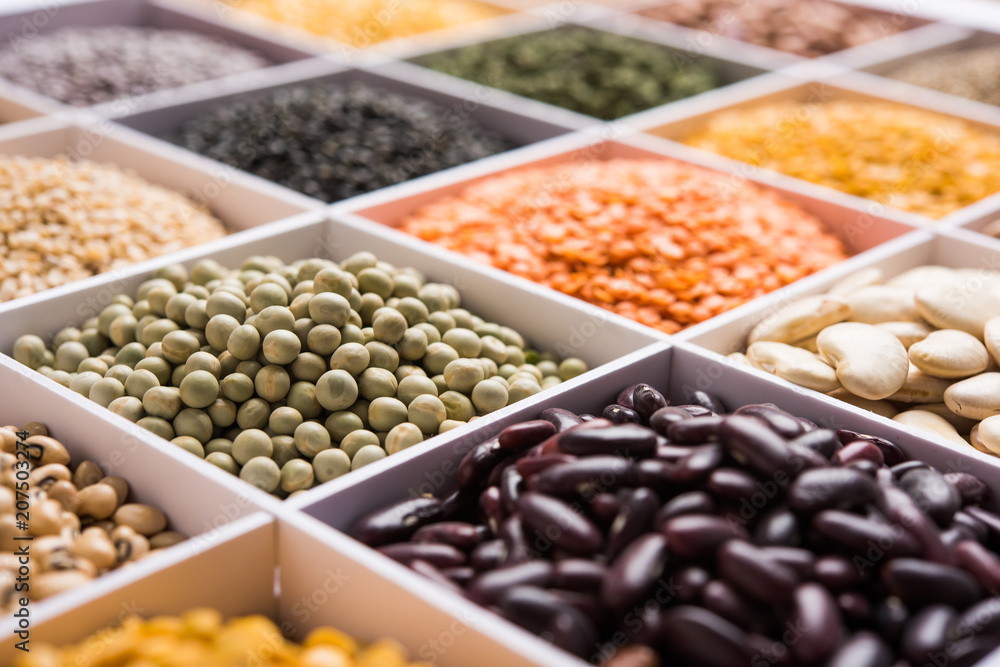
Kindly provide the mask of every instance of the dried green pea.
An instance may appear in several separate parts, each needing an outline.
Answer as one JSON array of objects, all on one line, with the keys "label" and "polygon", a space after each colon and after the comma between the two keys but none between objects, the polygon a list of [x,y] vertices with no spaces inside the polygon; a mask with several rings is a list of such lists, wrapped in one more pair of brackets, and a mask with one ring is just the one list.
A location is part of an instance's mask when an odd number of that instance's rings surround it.
[{"label": "dried green pea", "polygon": [[302,415],[304,419],[313,419],[320,416],[323,409],[316,396],[316,387],[313,383],[306,381],[299,381],[292,384],[285,399],[287,406],[295,409]]},{"label": "dried green pea", "polygon": [[283,307],[287,307],[289,303],[289,294],[282,286],[273,282],[262,282],[252,289],[250,293],[250,306],[257,314],[266,308],[274,306]]},{"label": "dried green pea", "polygon": [[231,456],[232,450],[232,441],[225,438],[213,438],[206,443],[205,446],[206,455],[217,452],[224,453]]},{"label": "dried green pea", "polygon": [[345,436],[340,444],[340,449],[349,456],[352,460],[358,451],[367,446],[372,446],[379,447],[379,438],[375,433],[366,429],[354,431]]},{"label": "dried green pea", "polygon": [[205,444],[211,439],[214,431],[214,425],[208,414],[203,410],[191,408],[187,408],[180,411],[177,416],[173,419],[172,424],[176,436],[190,436],[196,438],[200,443]]},{"label": "dried green pea", "polygon": [[380,397],[395,397],[398,387],[398,383],[394,375],[386,369],[369,367],[360,376],[357,383],[358,389],[360,396],[370,401]]},{"label": "dried green pea", "polygon": [[559,364],[557,374],[561,380],[566,381],[583,374],[588,371],[588,366],[583,360],[574,357],[565,359]]},{"label": "dried green pea", "polygon": [[220,395],[220,385],[215,375],[205,370],[194,370],[194,371],[186,373],[179,386],[181,400],[188,406],[194,408],[205,408],[212,404]]},{"label": "dried green pea", "polygon": [[281,329],[270,332],[264,338],[262,344],[262,350],[265,358],[269,363],[281,365],[290,364],[298,355],[301,351],[301,342],[294,332]]},{"label": "dried green pea", "polygon": [[328,324],[319,324],[309,331],[307,338],[306,345],[309,351],[324,357],[331,355],[340,347],[342,338],[341,332],[338,328]]},{"label": "dried green pea", "polygon": [[421,395],[431,395],[436,397],[438,393],[437,387],[431,379],[425,376],[415,375],[411,375],[399,381],[396,396],[403,404],[408,406],[412,400]]},{"label": "dried green pea", "polygon": [[469,398],[463,394],[456,391],[449,390],[442,393],[439,397],[446,409],[447,418],[458,421],[467,422],[476,414],[474,406]]},{"label": "dried green pea", "polygon": [[253,359],[238,362],[236,369],[237,372],[247,376],[252,380],[254,380],[259,372],[263,367],[262,364]]},{"label": "dried green pea", "polygon": [[291,407],[285,406],[273,411],[270,416],[268,425],[272,431],[280,435],[292,435],[295,431],[296,427],[303,423],[303,417],[298,411]]},{"label": "dried green pea", "polygon": [[144,370],[153,374],[160,385],[165,385],[169,384],[172,369],[169,363],[164,359],[157,357],[146,357],[134,365],[134,372]]},{"label": "dried green pea", "polygon": [[241,479],[268,493],[274,492],[278,488],[281,477],[280,468],[273,460],[265,456],[257,456],[245,463],[239,473]]},{"label": "dried green pea", "polygon": [[433,343],[429,345],[423,360],[423,366],[428,373],[432,375],[442,374],[446,366],[450,363],[460,358],[459,354],[453,347],[443,342],[438,343]]},{"label": "dried green pea", "polygon": [[183,405],[178,387],[153,387],[144,394],[142,398],[144,408],[148,416],[157,417],[167,420],[172,420],[182,410]]},{"label": "dried green pea", "polygon": [[429,394],[423,394],[413,397],[407,407],[407,420],[417,426],[422,433],[433,434],[437,432],[441,424],[447,417],[447,411],[442,400],[435,395]]},{"label": "dried green pea", "polygon": [[171,423],[163,418],[151,416],[147,416],[138,421],[137,425],[154,434],[166,440],[172,440],[175,436]]},{"label": "dried green pea", "polygon": [[230,454],[220,451],[216,451],[207,454],[204,459],[219,468],[237,477],[240,472],[240,467]]},{"label": "dried green pea", "polygon": [[366,445],[357,451],[352,458],[352,471],[380,460],[386,458],[387,454],[383,448],[377,445]]},{"label": "dried green pea", "polygon": [[178,436],[171,439],[171,442],[184,450],[201,458],[205,458],[204,446],[202,444],[199,440],[191,436]]},{"label": "dried green pea", "polygon": [[349,455],[340,449],[329,449],[321,452],[313,459],[312,464],[316,481],[320,483],[324,483],[343,475],[351,471],[351,460]]},{"label": "dried green pea", "polygon": [[245,429],[233,440],[232,451],[232,456],[240,465],[244,465],[255,457],[270,457],[273,452],[273,444],[270,437],[264,431],[257,429]]},{"label": "dried green pea", "polygon": [[254,381],[256,393],[262,398],[270,403],[282,400],[287,396],[291,386],[291,380],[287,371],[280,365],[268,365],[261,369]]},{"label": "dried green pea", "polygon": [[315,422],[303,422],[294,429],[294,436],[295,446],[302,455],[311,458],[320,452],[331,447],[332,443],[330,434],[324,426]]},{"label": "dried green pea", "polygon": [[323,357],[310,352],[303,352],[296,357],[289,367],[290,373],[293,379],[300,381],[316,382],[327,371],[327,364]]},{"label": "dried green pea", "polygon": [[238,408],[234,402],[223,397],[219,397],[211,404],[205,410],[215,427],[224,428],[231,426],[236,420]]},{"label": "dried green pea", "polygon": [[382,368],[394,373],[399,365],[399,354],[394,348],[384,343],[377,341],[372,341],[364,345],[369,354],[369,366],[372,367]]},{"label": "dried green pea", "polygon": [[362,346],[367,342],[363,333],[359,325],[349,323],[339,328],[341,335],[342,344],[355,343],[362,345]]},{"label": "dried green pea", "polygon": [[113,378],[103,378],[92,384],[89,393],[89,399],[106,408],[113,401],[125,395],[125,388],[121,382]]},{"label": "dried green pea", "polygon": [[60,346],[55,352],[55,364],[54,369],[69,372],[76,372],[82,362],[91,356],[89,351],[86,346],[77,341],[69,341]]},{"label": "dried green pea", "polygon": [[76,372],[94,372],[104,377],[109,369],[109,366],[104,361],[99,358],[94,357],[90,357],[80,362]]},{"label": "dried green pea", "polygon": [[290,493],[299,490],[303,490],[311,488],[314,483],[315,477],[313,465],[310,462],[299,459],[295,459],[287,462],[281,467],[280,474],[280,485],[283,490]]},{"label": "dried green pea", "polygon": [[339,443],[351,432],[364,429],[364,424],[358,415],[349,411],[337,411],[329,415],[326,419],[324,424],[333,441]]},{"label": "dried green pea", "polygon": [[190,356],[185,363],[185,368],[187,375],[194,371],[204,371],[209,373],[218,380],[221,376],[222,367],[219,359],[209,352],[199,351]]},{"label": "dried green pea", "polygon": [[123,396],[114,400],[107,406],[110,411],[134,423],[146,416],[141,399],[131,396]]},{"label": "dried green pea", "polygon": [[466,394],[471,393],[475,386],[484,380],[486,375],[482,365],[475,359],[460,359],[450,362],[444,369],[443,374],[449,390],[457,391]]},{"label": "dried green pea", "polygon": [[394,427],[386,436],[385,447],[386,452],[391,455],[422,442],[425,437],[418,426],[412,423],[401,423]]},{"label": "dried green pea", "polygon": [[260,333],[255,326],[248,324],[243,324],[233,330],[227,342],[226,348],[235,358],[245,361],[254,359],[260,349],[261,337]]},{"label": "dried green pea", "polygon": [[371,401],[369,408],[369,422],[371,427],[377,431],[388,431],[397,425],[407,420],[407,406],[397,399],[390,397],[378,397]]},{"label": "dried green pea", "polygon": [[220,384],[220,388],[222,396],[237,403],[241,403],[251,398],[254,394],[255,389],[253,380],[247,376],[241,373],[234,373],[224,377]]},{"label": "dried green pea", "polygon": [[148,347],[157,342],[161,342],[166,335],[172,332],[179,331],[180,327],[176,322],[164,318],[160,318],[144,326],[141,333],[141,344]]}]

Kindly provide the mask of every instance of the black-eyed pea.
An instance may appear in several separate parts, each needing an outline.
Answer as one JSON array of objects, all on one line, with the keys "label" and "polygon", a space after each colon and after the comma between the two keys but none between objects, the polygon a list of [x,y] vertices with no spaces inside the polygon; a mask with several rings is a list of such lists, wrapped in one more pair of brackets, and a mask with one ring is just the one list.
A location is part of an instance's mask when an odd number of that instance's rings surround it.
[{"label": "black-eyed pea", "polygon": [[136,503],[129,503],[121,506],[114,512],[113,519],[117,524],[129,526],[141,535],[148,536],[161,532],[166,528],[167,521],[163,512],[156,508],[148,505]]},{"label": "black-eyed pea", "polygon": [[929,375],[911,363],[908,372],[906,380],[901,388],[887,398],[886,400],[908,403],[939,403],[943,401],[944,393],[953,381]]},{"label": "black-eyed pea", "polygon": [[861,288],[845,298],[852,311],[847,321],[875,324],[888,321],[906,321],[917,322],[921,321],[921,316],[917,310],[912,290],[884,285],[873,285]]},{"label": "black-eyed pea", "polygon": [[111,532],[110,537],[115,547],[118,565],[136,561],[150,552],[150,544],[146,537],[141,535],[128,525],[119,525]]},{"label": "black-eyed pea", "polygon": [[835,296],[819,295],[807,297],[789,305],[766,318],[756,325],[749,335],[748,342],[768,341],[790,343],[815,335],[827,327],[846,320],[850,315],[850,307],[844,299]]},{"label": "black-eyed pea", "polygon": [[32,470],[29,476],[29,483],[32,488],[48,489],[53,484],[59,481],[66,481],[71,482],[72,478],[72,474],[67,466],[58,463],[54,463],[36,467]]},{"label": "black-eyed pea", "polygon": [[85,460],[78,465],[73,475],[73,482],[76,487],[81,490],[86,487],[99,482],[106,476],[97,463],[89,460]]},{"label": "black-eyed pea", "polygon": [[33,579],[29,596],[32,600],[42,600],[89,583],[93,579],[92,575],[80,570],[61,570],[41,573]]},{"label": "black-eyed pea", "polygon": [[871,400],[879,400],[891,395],[902,387],[908,374],[909,362],[906,349],[895,336],[872,325],[853,322],[842,322],[823,329],[817,340],[821,356],[835,368],[837,376],[844,388],[856,395]]},{"label": "black-eyed pea", "polygon": [[930,375],[937,377],[955,379],[968,377],[986,370],[991,360],[990,356],[984,344],[974,336],[966,332],[952,329],[945,329],[932,332],[923,340],[913,344],[908,351],[910,361],[921,370]]},{"label": "black-eyed pea", "polygon": [[188,539],[186,535],[175,531],[162,531],[154,535],[149,538],[150,548],[154,550],[168,548],[184,541]]},{"label": "black-eyed pea", "polygon": [[32,536],[38,536],[59,534],[64,524],[62,516],[64,509],[60,502],[50,499],[45,499],[35,503],[31,510],[29,531]]},{"label": "black-eyed pea", "polygon": [[115,489],[119,506],[123,504],[128,498],[130,488],[128,482],[123,478],[116,476],[106,476],[99,482],[108,485]]},{"label": "black-eyed pea", "polygon": [[827,394],[832,397],[858,407],[890,419],[894,417],[899,411],[890,403],[886,400],[871,400],[862,398],[853,394],[842,388],[840,388]]},{"label": "black-eyed pea", "polygon": [[60,503],[64,510],[75,513],[79,506],[78,490],[69,480],[58,480],[47,487],[47,497]]},{"label": "black-eyed pea", "polygon": [[931,333],[931,329],[921,322],[889,321],[884,321],[874,324],[879,328],[887,331],[897,337],[907,350],[915,343],[923,340]]},{"label": "black-eyed pea", "polygon": [[752,343],[747,351],[746,356],[752,366],[799,385],[825,393],[833,391],[841,386],[834,368],[812,352],[783,343],[766,341]]},{"label": "black-eyed pea", "polygon": [[1000,413],[1000,373],[983,373],[954,383],[945,391],[944,402],[950,410],[963,417],[976,420],[982,420]]},{"label": "black-eyed pea", "polygon": [[923,410],[909,410],[900,413],[893,417],[894,421],[919,430],[933,434],[958,444],[967,445],[968,443],[955,429],[949,422],[935,413]]},{"label": "black-eyed pea", "polygon": [[98,527],[89,527],[83,531],[73,544],[73,551],[76,555],[88,560],[100,571],[110,569],[118,563],[116,549],[108,534],[102,529]]},{"label": "black-eyed pea", "polygon": [[6,514],[15,512],[16,502],[16,494],[14,490],[5,486],[0,486],[0,514]]},{"label": "black-eyed pea", "polygon": [[17,428],[4,426],[5,427],[0,428],[0,452],[11,454],[15,453],[19,439],[15,433],[16,429]]},{"label": "black-eyed pea", "polygon": [[57,463],[65,465],[69,465],[71,459],[69,454],[65,447],[58,441],[46,435],[33,435],[26,439],[31,460],[35,465],[45,465],[53,463]]},{"label": "black-eyed pea", "polygon": [[117,491],[110,485],[97,483],[86,487],[80,490],[78,494],[79,505],[76,512],[80,516],[100,520],[107,519],[114,514],[119,505]]},{"label": "black-eyed pea", "polygon": [[28,432],[30,437],[35,436],[50,436],[49,432],[46,426],[38,422],[28,422],[23,425],[22,430]]},{"label": "black-eyed pea", "polygon": [[20,536],[24,537],[24,532],[17,528],[15,514],[4,514],[0,515],[0,550],[5,553],[10,553],[16,550],[18,542],[14,538]]}]

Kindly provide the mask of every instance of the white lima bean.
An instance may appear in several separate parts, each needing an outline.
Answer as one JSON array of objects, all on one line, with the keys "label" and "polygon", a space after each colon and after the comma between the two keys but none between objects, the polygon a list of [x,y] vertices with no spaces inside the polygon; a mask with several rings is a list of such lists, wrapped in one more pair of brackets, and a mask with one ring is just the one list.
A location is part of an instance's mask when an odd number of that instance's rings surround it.
[{"label": "white lima bean", "polygon": [[851,309],[849,321],[873,324],[889,321],[920,322],[921,318],[915,304],[913,291],[900,287],[893,287],[882,285],[873,285],[864,287],[847,297],[846,301]]},{"label": "white lima bean", "polygon": [[858,396],[871,400],[884,399],[899,390],[905,383],[909,368],[907,351],[895,336],[872,325],[852,322],[842,322],[825,328],[820,332],[817,342],[820,353],[836,370],[836,375],[845,389]]},{"label": "white lima bean", "polygon": [[917,290],[915,298],[919,313],[931,324],[941,329],[956,329],[967,332],[979,339],[983,339],[986,322],[1000,312],[1000,277],[995,273],[983,271],[975,273],[956,271],[954,280],[924,286]]},{"label": "white lima bean", "polygon": [[911,363],[903,386],[887,398],[887,400],[909,403],[939,403],[943,402],[944,393],[951,384],[951,381],[929,375],[921,370]]},{"label": "white lima bean", "polygon": [[897,422],[926,432],[935,434],[958,444],[965,445],[969,444],[956,430],[954,426],[946,420],[935,413],[923,410],[916,409],[899,413],[892,419]]},{"label": "white lima bean", "polygon": [[955,383],[946,390],[944,396],[944,401],[948,408],[960,416],[977,420],[983,420],[1000,413],[1000,373],[994,372],[981,374]]},{"label": "white lima bean", "polygon": [[1000,416],[994,416],[985,419],[975,426],[972,430],[970,437],[973,446],[982,451],[996,455],[1000,455]]},{"label": "white lima bean", "polygon": [[805,339],[817,334],[826,327],[846,320],[850,314],[850,308],[844,300],[836,296],[819,295],[804,298],[785,307],[758,323],[751,332],[748,340],[750,344],[760,341],[791,343]]},{"label": "white lima bean", "polygon": [[826,393],[840,388],[841,384],[834,369],[819,357],[808,350],[778,342],[760,341],[752,344],[747,350],[746,357],[754,367],[805,387]]},{"label": "white lima bean", "polygon": [[925,339],[913,344],[908,351],[910,361],[926,374],[941,378],[953,379],[964,378],[982,372],[988,367],[991,358],[984,344],[974,336],[964,331],[952,329],[945,329],[931,332]]}]

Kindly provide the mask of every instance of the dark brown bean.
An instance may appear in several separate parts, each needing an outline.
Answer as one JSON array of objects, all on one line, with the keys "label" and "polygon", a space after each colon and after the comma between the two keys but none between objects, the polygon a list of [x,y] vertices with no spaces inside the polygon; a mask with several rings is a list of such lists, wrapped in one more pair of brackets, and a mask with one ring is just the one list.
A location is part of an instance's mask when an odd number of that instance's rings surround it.
[{"label": "dark brown bean", "polygon": [[749,537],[743,526],[719,516],[699,514],[691,514],[671,518],[661,527],[661,531],[667,536],[671,549],[681,557],[694,559],[714,557],[716,551],[723,542],[736,538],[745,540]]},{"label": "dark brown bean", "polygon": [[707,489],[712,493],[723,498],[738,500],[742,498],[747,498],[758,491],[757,485],[759,481],[753,475],[740,468],[728,467],[721,467],[712,471],[707,480]]},{"label": "dark brown bean", "polygon": [[358,521],[352,532],[353,537],[370,546],[377,546],[406,539],[422,526],[441,519],[444,514],[442,500],[436,498],[420,497],[412,499],[372,512]]},{"label": "dark brown bean", "polygon": [[788,488],[788,501],[791,508],[798,512],[811,514],[828,509],[845,509],[862,506],[875,500],[877,491],[874,481],[868,476],[851,468],[823,468],[803,471]]},{"label": "dark brown bean", "polygon": [[898,480],[909,471],[919,469],[929,469],[930,467],[928,463],[918,460],[910,460],[891,467],[890,469],[894,478]]},{"label": "dark brown bean", "polygon": [[700,567],[694,566],[689,566],[679,571],[671,580],[675,581],[676,589],[676,599],[679,604],[694,604],[701,600],[703,589],[712,578],[712,575],[706,570]]},{"label": "dark brown bean", "polygon": [[649,426],[659,434],[664,436],[668,436],[669,427],[676,422],[687,420],[693,418],[690,413],[678,407],[668,406],[659,409],[649,417]]},{"label": "dark brown bean", "polygon": [[508,457],[513,452],[501,448],[497,439],[493,438],[474,447],[463,459],[459,465],[457,476],[460,487],[467,487],[486,479],[495,466]]},{"label": "dark brown bean", "polygon": [[861,573],[851,560],[844,556],[833,554],[829,554],[818,558],[814,566],[814,574],[817,581],[833,591],[843,591],[857,586],[864,580]]},{"label": "dark brown bean", "polygon": [[932,605],[923,608],[913,616],[903,633],[900,643],[902,656],[914,665],[923,665],[929,663],[932,655],[943,649],[948,637],[948,630],[957,616],[957,612],[953,608],[943,605]]},{"label": "dark brown bean", "polygon": [[873,442],[867,441],[854,441],[846,444],[832,456],[830,460],[834,465],[843,466],[856,461],[870,461],[879,466],[883,465],[884,461],[883,455],[881,451]]},{"label": "dark brown bean", "polygon": [[616,404],[612,404],[605,407],[602,413],[602,418],[606,419],[616,424],[632,423],[637,424],[642,424],[642,417],[633,409]]},{"label": "dark brown bean", "polygon": [[962,609],[981,599],[983,590],[973,576],[957,567],[910,558],[897,558],[890,561],[882,568],[881,575],[882,580],[891,593],[900,598],[904,603],[912,605],[943,604]]},{"label": "dark brown bean", "polygon": [[812,525],[820,534],[872,561],[877,561],[884,557],[914,556],[920,554],[920,546],[916,539],[899,525],[891,525],[865,517],[838,510],[826,510],[813,517]]},{"label": "dark brown bean", "polygon": [[962,637],[977,636],[989,637],[995,640],[1000,640],[1000,599],[995,594],[971,606],[959,615],[949,633],[949,639],[954,640]]},{"label": "dark brown bean", "polygon": [[716,468],[722,463],[725,457],[725,453],[721,446],[714,444],[707,444],[691,448],[691,453],[676,462],[676,471],[672,474],[675,481],[683,483],[691,483],[703,480]]},{"label": "dark brown bean", "polygon": [[635,463],[627,458],[615,456],[591,456],[566,463],[558,463],[547,468],[531,478],[528,485],[533,491],[562,496],[567,496],[576,494],[589,495],[615,490],[624,486],[632,486],[635,478]]},{"label": "dark brown bean", "polygon": [[843,626],[837,604],[827,589],[818,583],[808,582],[795,588],[792,610],[789,619],[789,625],[799,630],[803,633],[799,641],[791,645],[792,654],[800,661],[805,664],[819,663],[832,655],[841,641]]},{"label": "dark brown bean", "polygon": [[667,406],[668,402],[666,398],[656,389],[648,385],[642,384],[637,387],[633,392],[632,399],[634,411],[639,414],[642,419],[647,420],[659,409]]},{"label": "dark brown bean", "polygon": [[630,385],[621,390],[616,400],[616,403],[625,407],[634,408],[634,396],[635,390],[641,386],[649,386],[642,383]]},{"label": "dark brown bean", "polygon": [[461,587],[448,577],[442,573],[441,569],[422,559],[417,559],[408,563],[409,567],[416,572],[454,592],[461,593],[462,591]]},{"label": "dark brown bean", "polygon": [[498,487],[492,486],[486,489],[480,494],[478,502],[480,516],[486,524],[489,530],[492,535],[497,535],[500,527],[508,515],[504,507],[501,493]]},{"label": "dark brown bean", "polygon": [[461,567],[440,569],[441,573],[456,584],[463,588],[467,586],[476,575],[476,570],[470,566],[465,566]]},{"label": "dark brown bean", "polygon": [[787,439],[795,438],[805,433],[805,428],[798,418],[782,410],[773,404],[755,404],[741,407],[735,410],[733,414],[755,417],[763,421],[776,433]]},{"label": "dark brown bean", "polygon": [[506,468],[501,475],[499,486],[502,501],[507,514],[515,511],[521,491],[524,485],[522,476],[517,472],[516,467],[512,466]]},{"label": "dark brown bean", "polygon": [[543,635],[551,636],[553,644],[581,658],[587,657],[595,644],[598,636],[596,630],[584,614],[571,607],[566,610],[555,615]]},{"label": "dark brown bean", "polygon": [[715,413],[720,414],[727,412],[723,403],[718,397],[701,390],[694,390],[686,393],[686,398],[691,404],[705,408]]},{"label": "dark brown bean", "polygon": [[763,546],[761,551],[778,562],[794,570],[801,580],[812,579],[814,575],[815,554],[808,549],[784,546]]},{"label": "dark brown bean", "polygon": [[977,506],[969,506],[962,509],[965,513],[984,524],[990,532],[996,536],[1000,536],[1000,518],[995,514]]},{"label": "dark brown bean", "polygon": [[885,439],[870,435],[862,434],[846,429],[839,429],[836,434],[841,443],[845,445],[858,440],[867,441],[871,442],[877,446],[882,453],[885,464],[890,466],[894,466],[907,460],[907,457],[897,445]]},{"label": "dark brown bean", "polygon": [[831,464],[822,454],[795,442],[788,442],[789,457],[788,462],[794,472],[797,472],[808,469],[829,467]]},{"label": "dark brown bean", "polygon": [[551,636],[553,644],[581,657],[592,647],[597,638],[597,632],[590,620],[582,613],[556,596],[535,586],[519,585],[505,591],[499,601],[500,608],[505,617],[533,632]]},{"label": "dark brown bean", "polygon": [[542,442],[557,433],[556,426],[550,421],[543,419],[538,419],[507,426],[498,436],[499,446],[504,449],[515,450],[526,450]]},{"label": "dark brown bean", "polygon": [[659,497],[650,488],[641,487],[636,489],[631,493],[612,523],[607,534],[607,546],[604,553],[609,562],[613,562],[616,556],[629,544],[640,535],[653,529],[653,519],[660,505]]},{"label": "dark brown bean", "polygon": [[837,604],[842,614],[848,621],[852,621],[857,624],[865,623],[869,623],[873,612],[868,598],[863,594],[856,591],[847,591],[837,596]]},{"label": "dark brown bean", "polygon": [[990,491],[986,484],[971,474],[962,472],[953,472],[944,474],[944,478],[957,489],[962,499],[963,506],[968,505],[981,505],[988,501],[990,497]]},{"label": "dark brown bean", "polygon": [[584,559],[567,559],[556,563],[553,576],[553,586],[560,588],[581,591],[594,592],[598,591],[606,577],[608,569],[606,565],[596,561]]},{"label": "dark brown bean", "polygon": [[624,489],[616,493],[600,493],[593,496],[590,500],[590,511],[592,516],[603,526],[609,526],[621,510],[628,496],[628,490]]},{"label": "dark brown bean", "polygon": [[689,514],[713,514],[716,509],[715,501],[709,494],[703,491],[690,491],[678,495],[671,499],[658,510],[654,520],[657,527],[661,528],[664,523],[674,517]]},{"label": "dark brown bean", "polygon": [[508,551],[505,542],[501,539],[493,539],[482,543],[472,550],[470,554],[470,565],[478,572],[488,571],[499,567],[503,565],[507,559]]},{"label": "dark brown bean", "polygon": [[669,426],[667,435],[672,442],[684,445],[697,445],[716,441],[719,429],[724,420],[723,416],[712,415],[695,417],[688,420],[678,421]]},{"label": "dark brown bean", "polygon": [[901,489],[895,486],[882,485],[882,493],[878,504],[889,520],[898,525],[905,526],[908,533],[912,535],[921,546],[922,554],[925,559],[940,563],[951,564],[953,559],[943,542],[937,527],[928,515],[921,511],[910,497]]},{"label": "dark brown bean", "polygon": [[930,469],[912,470],[902,476],[898,485],[911,497],[916,505],[934,519],[938,524],[943,526],[949,523],[954,515],[961,507],[962,500],[959,491],[938,472]]},{"label": "dark brown bean", "polygon": [[495,486],[499,487],[501,483],[502,477],[505,471],[512,468],[516,471],[516,462],[520,459],[525,457],[524,452],[515,452],[514,454],[499,462],[490,472],[485,482],[485,486]]},{"label": "dark brown bean", "polygon": [[747,664],[752,655],[745,632],[733,624],[714,613],[697,607],[684,605],[671,608],[664,612],[662,622],[662,640],[668,649],[688,660],[705,667],[730,667]]},{"label": "dark brown bean", "polygon": [[425,525],[415,532],[412,538],[413,542],[433,542],[447,544],[463,550],[469,550],[481,543],[488,536],[485,527],[464,522],[449,521]]},{"label": "dark brown bean", "polygon": [[554,568],[552,563],[542,560],[536,560],[523,564],[484,572],[471,581],[467,590],[470,599],[479,604],[488,605],[495,603],[503,593],[514,586],[527,585],[542,587],[546,587],[551,584]]},{"label": "dark brown bean", "polygon": [[873,611],[874,625],[873,629],[877,630],[882,638],[891,644],[897,644],[910,619],[910,609],[896,597],[890,596],[881,600],[875,607]]},{"label": "dark brown bean", "polygon": [[578,610],[590,619],[599,627],[606,627],[610,622],[610,613],[607,607],[601,603],[596,594],[564,589],[550,588],[547,591],[566,604]]},{"label": "dark brown bean", "polygon": [[780,603],[789,600],[799,582],[799,578],[795,570],[771,557],[763,550],[744,540],[734,539],[726,542],[719,547],[716,556],[720,576],[738,589],[755,599],[767,603]]},{"label": "dark brown bean", "polygon": [[952,527],[961,528],[973,537],[971,538],[984,544],[989,537],[990,529],[985,523],[966,511],[967,509],[960,511],[954,515],[952,522]]},{"label": "dark brown bean", "polygon": [[842,444],[836,436],[834,432],[827,429],[819,429],[804,433],[793,439],[788,443],[805,447],[819,454],[829,460],[838,450],[842,448]]},{"label": "dark brown bean", "polygon": [[655,432],[644,426],[628,423],[612,425],[606,428],[574,429],[561,433],[558,437],[558,447],[564,453],[578,456],[615,455],[632,458],[645,458],[654,456],[656,452],[657,438]]},{"label": "dark brown bean", "polygon": [[573,510],[570,506],[558,499],[536,492],[527,492],[521,495],[518,505],[526,525],[531,528],[543,539],[561,548],[578,554],[591,555],[600,550],[603,540],[601,533],[589,519]]},{"label": "dark brown bean", "polygon": [[[677,473],[679,466],[679,462],[662,460],[658,458],[644,459],[635,463],[635,481],[637,485],[649,487],[668,494],[675,488],[677,481]],[[686,447],[687,451],[681,458],[685,457],[691,453],[691,449]]]},{"label": "dark brown bean", "polygon": [[960,542],[968,540],[976,541],[978,537],[970,530],[963,526],[952,525],[954,526],[945,530],[940,533],[940,538],[945,548],[951,551]]},{"label": "dark brown bean", "polygon": [[754,530],[754,542],[763,546],[771,545],[793,547],[802,543],[802,536],[798,518],[785,504],[771,509],[764,514],[758,522]]},{"label": "dark brown bean", "polygon": [[660,436],[657,446],[655,459],[673,462],[678,460],[690,453],[690,447],[670,444],[667,438]]},{"label": "dark brown bean", "polygon": [[747,599],[727,582],[720,580],[712,580],[705,585],[702,592],[702,604],[705,608],[732,623],[746,630],[750,630],[759,626],[766,614],[754,603]]},{"label": "dark brown bean", "polygon": [[563,454],[550,454],[536,457],[528,456],[516,460],[515,467],[518,473],[526,480],[536,475],[547,468],[560,463],[565,463],[576,461],[576,457]]},{"label": "dark brown bean", "polygon": [[973,575],[984,589],[988,591],[1000,590],[1000,561],[994,553],[975,541],[965,540],[954,546],[953,553],[958,565]]},{"label": "dark brown bean", "polygon": [[549,408],[544,410],[539,414],[539,418],[551,422],[556,428],[558,432],[562,432],[575,425],[582,423],[580,417],[568,410],[561,408]]},{"label": "dark brown bean", "polygon": [[702,405],[689,404],[687,405],[681,405],[675,406],[682,410],[683,410],[693,417],[701,417],[712,416],[717,414],[721,415],[721,412],[718,413]]},{"label": "dark brown bean", "polygon": [[824,667],[890,667],[893,663],[893,654],[888,645],[874,633],[867,631],[862,631],[856,633],[844,644],[837,650]]},{"label": "dark brown bean", "polygon": [[971,667],[984,665],[983,659],[992,654],[997,647],[996,639],[983,637],[965,637],[948,644],[949,667]]},{"label": "dark brown bean", "polygon": [[796,471],[789,461],[789,450],[785,439],[776,433],[764,422],[754,417],[743,415],[727,416],[719,429],[719,439],[726,450],[737,460],[759,473],[771,478],[778,472],[792,477]]},{"label": "dark brown bean", "polygon": [[668,558],[667,539],[664,535],[657,533],[647,533],[630,543],[610,567],[601,589],[601,600],[610,607],[621,612],[639,604],[655,582],[662,576]]},{"label": "dark brown bean", "polygon": [[503,562],[505,566],[523,563],[538,557],[537,553],[530,545],[526,536],[523,518],[519,512],[515,512],[504,521],[498,533],[498,537],[502,540],[506,548],[506,557]]},{"label": "dark brown bean", "polygon": [[377,550],[390,558],[404,564],[408,564],[417,559],[425,561],[438,568],[458,567],[466,564],[466,556],[463,552],[448,544],[427,542],[423,543],[410,542],[386,545],[377,547]]}]

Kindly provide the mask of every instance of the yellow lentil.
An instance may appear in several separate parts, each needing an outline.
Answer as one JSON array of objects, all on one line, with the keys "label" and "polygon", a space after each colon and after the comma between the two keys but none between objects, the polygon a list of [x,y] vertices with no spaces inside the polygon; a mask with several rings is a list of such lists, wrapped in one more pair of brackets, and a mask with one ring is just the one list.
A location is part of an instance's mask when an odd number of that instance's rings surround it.
[{"label": "yellow lentil", "polygon": [[684,139],[685,143],[749,163],[935,219],[940,218],[1000,190],[1000,135],[980,128],[963,120],[889,102],[867,101],[837,101],[821,104],[786,102],[725,111],[710,115],[702,129]]}]

